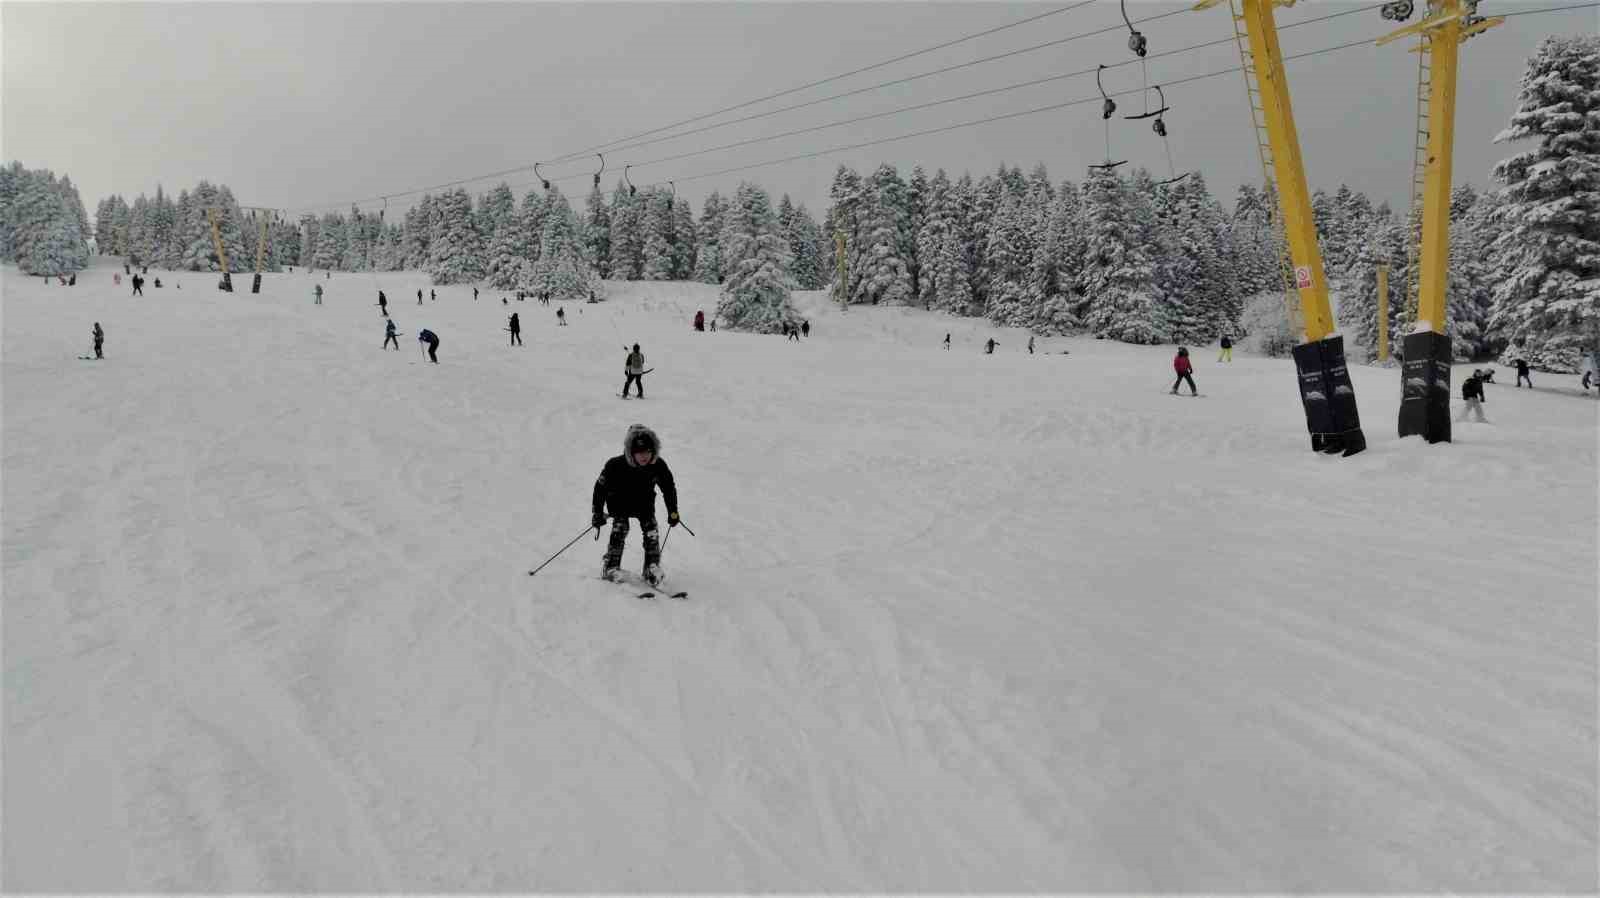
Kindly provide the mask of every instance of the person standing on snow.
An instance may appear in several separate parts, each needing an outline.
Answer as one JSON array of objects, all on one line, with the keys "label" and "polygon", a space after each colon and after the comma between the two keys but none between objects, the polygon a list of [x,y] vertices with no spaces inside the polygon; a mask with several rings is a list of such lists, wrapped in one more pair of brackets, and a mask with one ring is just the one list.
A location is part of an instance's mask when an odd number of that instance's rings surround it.
[{"label": "person standing on snow", "polygon": [[391,319],[386,319],[385,340],[382,348],[386,350],[392,342],[395,349],[399,351],[395,322]]},{"label": "person standing on snow", "polygon": [[1516,386],[1520,388],[1526,379],[1527,385],[1530,389],[1533,387],[1529,373],[1529,366],[1525,359],[1518,358],[1515,363],[1517,371],[1517,377]]},{"label": "person standing on snow", "polygon": [[479,297],[479,287],[474,286],[473,290],[474,302],[478,301]]},{"label": "person standing on snow", "polygon": [[625,373],[626,377],[624,389],[622,393],[623,398],[627,398],[630,386],[637,384],[637,397],[643,399],[642,377],[645,369],[645,363],[639,344],[633,344],[632,349],[625,361]]},{"label": "person standing on snow", "polygon": [[1198,392],[1192,377],[1192,365],[1190,361],[1188,350],[1184,347],[1180,347],[1173,361],[1173,366],[1177,377],[1170,393],[1177,396],[1179,385],[1187,381],[1192,395],[1197,396]]},{"label": "person standing on snow", "polygon": [[566,324],[564,313],[564,307],[558,307],[556,315],[559,326],[566,326]]},{"label": "person standing on snow", "polygon": [[1034,336],[1030,334],[1027,346],[1027,351],[1029,355],[1034,354],[1035,348]]},{"label": "person standing on snow", "polygon": [[437,364],[438,360],[436,355],[436,351],[440,342],[438,337],[430,330],[424,329],[419,332],[419,342],[425,344],[427,348],[427,353],[431,362]]},{"label": "person standing on snow", "polygon": [[421,289],[417,289],[417,296],[418,304],[420,307],[423,303],[423,292]]},{"label": "person standing on snow", "polygon": [[314,304],[322,305],[322,299],[324,291],[322,285],[319,284],[314,286]]},{"label": "person standing on snow", "polygon": [[132,287],[132,295],[143,296],[142,290],[143,280],[140,275],[134,274],[131,281]]},{"label": "person standing on snow", "polygon": [[693,320],[693,329],[698,332],[703,332],[705,328],[705,318],[703,310],[697,310]]},{"label": "person standing on snow", "polygon": [[654,432],[642,424],[634,424],[627,429],[622,454],[607,460],[595,483],[592,494],[592,526],[598,530],[604,527],[609,509],[612,529],[603,561],[602,578],[615,582],[620,578],[620,567],[631,517],[639,521],[644,545],[643,578],[652,586],[658,585],[664,576],[660,566],[660,548],[655,511],[655,488],[659,484],[667,508],[669,527],[680,524],[677,493],[673,476],[664,459],[660,458],[660,440]]},{"label": "person standing on snow", "polygon": [[436,291],[429,289],[429,297],[430,301],[436,301]]},{"label": "person standing on snow", "polygon": [[380,309],[380,314],[384,317],[388,318],[387,307],[387,299],[385,294],[382,290],[378,290],[378,305]]},{"label": "person standing on snow", "polygon": [[510,332],[511,345],[515,346],[523,344],[520,336],[520,323],[518,314],[514,312],[510,314],[508,331]]},{"label": "person standing on snow", "polygon": [[1223,334],[1220,339],[1220,350],[1218,358],[1218,363],[1225,362],[1231,363],[1231,353],[1233,344],[1230,336]]},{"label": "person standing on snow", "polygon": [[943,348],[947,351],[951,348],[951,334],[947,332],[943,342]]},{"label": "person standing on snow", "polygon": [[1488,423],[1481,407],[1486,400],[1482,386],[1481,373],[1475,370],[1462,384],[1462,396],[1465,403],[1461,412],[1456,421],[1465,422],[1469,413],[1474,414],[1479,423]]},{"label": "person standing on snow", "polygon": [[801,330],[802,336],[809,337],[810,327],[808,320],[803,320],[801,324]]},{"label": "person standing on snow", "polygon": [[986,348],[985,350],[986,354],[993,354],[994,350],[999,344],[993,338],[989,338],[986,343]]},{"label": "person standing on snow", "polygon": [[95,322],[92,331],[94,357],[98,360],[103,359],[103,352],[102,352],[104,337],[104,333],[99,322]]}]

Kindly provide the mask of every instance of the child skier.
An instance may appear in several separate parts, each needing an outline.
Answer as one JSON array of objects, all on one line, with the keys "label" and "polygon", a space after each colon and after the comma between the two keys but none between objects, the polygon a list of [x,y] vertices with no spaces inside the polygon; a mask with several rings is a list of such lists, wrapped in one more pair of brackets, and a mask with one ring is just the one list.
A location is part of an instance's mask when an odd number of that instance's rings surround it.
[{"label": "child skier", "polygon": [[387,319],[386,322],[385,334],[386,334],[383,347],[386,350],[392,342],[395,349],[399,351],[395,322],[391,319]]},{"label": "child skier", "polygon": [[1462,384],[1463,409],[1456,420],[1460,422],[1465,422],[1469,413],[1474,414],[1479,423],[1488,423],[1483,413],[1482,406],[1485,400],[1480,372],[1475,371]]},{"label": "child skier", "polygon": [[620,577],[620,565],[631,518],[638,519],[643,537],[645,556],[642,576],[653,587],[664,577],[660,565],[660,548],[655,511],[655,488],[659,484],[668,512],[669,527],[680,523],[674,478],[665,461],[659,457],[660,441],[654,432],[642,424],[634,424],[628,428],[622,454],[607,460],[594,486],[592,496],[592,526],[598,530],[606,524],[608,509],[613,526],[603,561],[602,577],[615,583]]},{"label": "child skier", "polygon": [[626,378],[622,398],[628,398],[629,388],[637,383],[637,397],[643,399],[642,384],[642,378],[645,366],[644,359],[639,344],[635,343],[625,361],[625,372]]},{"label": "child skier", "polygon": [[1198,392],[1192,377],[1192,365],[1189,358],[1188,350],[1184,347],[1180,347],[1173,361],[1173,366],[1177,376],[1171,391],[1172,395],[1177,395],[1179,386],[1187,380],[1192,395],[1197,396]]},{"label": "child skier", "polygon": [[1233,344],[1230,336],[1224,334],[1220,339],[1220,350],[1218,358],[1218,362],[1226,362],[1231,363],[1231,353]]}]

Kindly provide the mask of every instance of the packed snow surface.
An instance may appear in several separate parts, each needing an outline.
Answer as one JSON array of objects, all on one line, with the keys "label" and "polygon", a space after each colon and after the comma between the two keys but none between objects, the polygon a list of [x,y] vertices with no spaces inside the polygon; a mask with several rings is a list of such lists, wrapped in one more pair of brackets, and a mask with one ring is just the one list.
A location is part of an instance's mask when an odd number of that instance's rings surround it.
[{"label": "packed snow surface", "polygon": [[[212,276],[158,272],[167,286],[131,299],[105,260],[66,289],[3,270],[4,889],[26,891],[1075,891],[1585,892],[1596,887],[1596,404],[1578,395],[1489,387],[1486,424],[1457,424],[1454,444],[1396,439],[1397,370],[1352,371],[1371,449],[1348,460],[1310,452],[1290,362],[1194,349],[1200,399],[1170,396],[1172,348],[1044,338],[1030,357],[1025,334],[917,310],[831,308],[820,295],[798,295],[810,339],[691,331],[694,310],[715,308],[715,287],[613,283],[611,301],[556,310],[451,286],[418,309],[419,274],[268,275],[262,295],[217,293]],[[672,531],[663,565],[689,601],[645,600],[597,578],[603,545],[586,536],[533,579],[527,573],[586,526],[593,479],[634,421],[659,431],[694,535]],[[644,402],[619,400],[624,347],[638,341],[650,366]],[[381,351],[380,286],[399,325],[401,351]],[[440,334],[440,365],[425,363],[414,335],[424,326]],[[94,320],[106,329],[106,361],[84,361]],[[526,348],[508,348],[505,315],[522,314]],[[623,564],[641,565],[636,529]]]}]

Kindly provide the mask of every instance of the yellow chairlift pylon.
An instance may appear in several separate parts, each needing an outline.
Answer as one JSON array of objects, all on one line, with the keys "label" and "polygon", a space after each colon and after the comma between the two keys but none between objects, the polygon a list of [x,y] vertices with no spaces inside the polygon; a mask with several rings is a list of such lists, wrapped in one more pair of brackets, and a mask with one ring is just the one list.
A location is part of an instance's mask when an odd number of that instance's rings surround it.
[{"label": "yellow chairlift pylon", "polygon": [[1399,436],[1421,435],[1429,442],[1451,441],[1450,366],[1454,354],[1445,333],[1449,253],[1450,200],[1459,48],[1461,42],[1503,22],[1503,17],[1482,18],[1476,15],[1477,0],[1429,0],[1427,13],[1421,21],[1396,30],[1376,41],[1381,46],[1412,35],[1420,40],[1413,50],[1419,53],[1418,116],[1413,172],[1413,208],[1421,204],[1421,236],[1412,247],[1411,279],[1408,283],[1407,310],[1415,308],[1416,324],[1411,334],[1398,335],[1403,339],[1402,398],[1398,421]]},{"label": "yellow chairlift pylon", "polygon": [[[1312,447],[1316,451],[1352,455],[1366,448],[1344,354],[1342,337],[1333,336],[1335,328],[1315,226],[1274,15],[1274,6],[1292,6],[1295,0],[1230,0],[1253,115],[1266,132],[1267,141],[1258,140],[1258,152],[1276,183],[1293,280],[1304,329],[1304,342],[1293,349]],[[1200,0],[1193,9],[1208,9],[1224,0]]]}]

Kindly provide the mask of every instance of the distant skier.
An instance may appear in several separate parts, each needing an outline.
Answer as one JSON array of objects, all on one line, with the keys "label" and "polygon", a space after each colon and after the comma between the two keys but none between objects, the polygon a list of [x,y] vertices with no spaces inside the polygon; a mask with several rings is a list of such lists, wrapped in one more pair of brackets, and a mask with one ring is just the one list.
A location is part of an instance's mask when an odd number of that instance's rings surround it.
[{"label": "distant skier", "polygon": [[473,289],[474,302],[478,301],[479,297],[479,289],[475,285]]},{"label": "distant skier", "polygon": [[567,324],[564,313],[564,307],[558,307],[556,315],[559,326],[566,326]]},{"label": "distant skier", "polygon": [[1218,363],[1225,362],[1231,363],[1231,356],[1233,343],[1229,335],[1225,334],[1220,337],[1220,350],[1218,358]]},{"label": "distant skier", "polygon": [[1527,381],[1527,386],[1531,389],[1533,385],[1531,381],[1529,366],[1526,360],[1522,358],[1518,358],[1515,363],[1517,371],[1517,377],[1516,386],[1520,388],[1525,380]]},{"label": "distant skier", "polygon": [[132,289],[132,295],[143,296],[142,289],[144,283],[141,276],[134,274],[131,279]]},{"label": "distant skier", "polygon": [[989,338],[986,342],[986,348],[985,350],[986,354],[993,354],[994,350],[999,344],[993,338]]},{"label": "distant skier", "polygon": [[98,360],[103,359],[103,350],[104,333],[99,322],[95,322],[93,326],[92,333],[94,357]]},{"label": "distant skier", "polygon": [[436,351],[440,342],[438,337],[430,330],[424,329],[419,332],[419,342],[426,345],[427,353],[430,361],[437,364],[438,360],[436,355]]},{"label": "distant skier", "polygon": [[1027,352],[1031,355],[1035,353],[1035,345],[1034,336],[1030,334],[1027,345]]},{"label": "distant skier", "polygon": [[160,289],[162,285],[160,278],[156,277],[154,280],[154,287]]},{"label": "distant skier", "polygon": [[387,307],[387,299],[384,291],[380,290],[378,292],[378,305],[380,309],[380,314],[384,317],[388,318]]},{"label": "distant skier", "polygon": [[637,397],[643,399],[642,377],[645,369],[645,362],[639,344],[635,343],[625,361],[625,372],[626,378],[622,397],[627,398],[629,394],[629,388],[637,383]]},{"label": "distant skier", "polygon": [[1594,369],[1590,368],[1584,370],[1582,380],[1582,386],[1585,392],[1589,390],[1593,381],[1595,373]]},{"label": "distant skier", "polygon": [[436,301],[436,291],[429,289],[429,297],[430,301]]},{"label": "distant skier", "polygon": [[314,304],[321,305],[324,292],[323,286],[319,284],[314,286]]},{"label": "distant skier", "polygon": [[131,275],[131,267],[125,263],[124,268],[124,274]]},{"label": "distant skier", "polygon": [[[75,286],[76,282],[76,277],[75,273],[70,275],[67,282],[67,286]],[[159,286],[159,283],[156,285]]]},{"label": "distant skier", "polygon": [[943,341],[943,347],[946,351],[950,350],[951,346],[951,335],[948,331]]},{"label": "distant skier", "polygon": [[615,582],[620,579],[620,567],[631,517],[639,521],[644,543],[643,578],[653,586],[659,584],[663,576],[660,564],[660,548],[655,511],[655,491],[658,483],[668,511],[669,527],[679,525],[678,498],[673,476],[664,459],[660,458],[660,440],[654,432],[642,424],[634,424],[627,430],[622,454],[608,459],[595,483],[592,495],[592,525],[597,530],[604,527],[609,509],[612,529],[603,561],[602,578]]},{"label": "distant skier", "polygon": [[800,339],[798,326],[792,322],[785,322],[784,328],[788,339],[794,341],[798,342]]},{"label": "distant skier", "polygon": [[697,310],[693,320],[693,329],[698,332],[703,332],[705,328],[705,318],[703,310]]},{"label": "distant skier", "polygon": [[1463,409],[1456,420],[1460,422],[1465,422],[1469,413],[1474,414],[1479,423],[1488,423],[1483,413],[1482,406],[1486,399],[1483,392],[1480,372],[1475,371],[1462,384]]},{"label": "distant skier", "polygon": [[417,291],[417,303],[419,306],[423,305],[423,292],[420,288]]},{"label": "distant skier", "polygon": [[520,336],[520,323],[518,314],[514,312],[510,314],[508,331],[510,332],[511,345],[515,346],[523,344]]},{"label": "distant skier", "polygon": [[398,352],[399,349],[395,322],[391,319],[387,319],[385,327],[385,338],[383,346],[384,351],[388,349],[391,343]]},{"label": "distant skier", "polygon": [[717,329],[716,324],[716,319],[713,317],[709,322],[708,329],[710,333],[715,333]]},{"label": "distant skier", "polygon": [[802,335],[808,338],[809,337],[810,327],[808,320],[803,320],[801,324],[801,331]]},{"label": "distant skier", "polygon": [[1177,395],[1179,386],[1186,381],[1191,390],[1191,394],[1197,396],[1198,392],[1192,377],[1192,365],[1190,361],[1188,350],[1184,347],[1179,347],[1178,351],[1173,360],[1173,366],[1177,376],[1171,391],[1172,395]]},{"label": "distant skier", "polygon": [[548,307],[550,303],[550,293],[547,289],[542,291],[541,290],[540,299],[541,305]]}]

